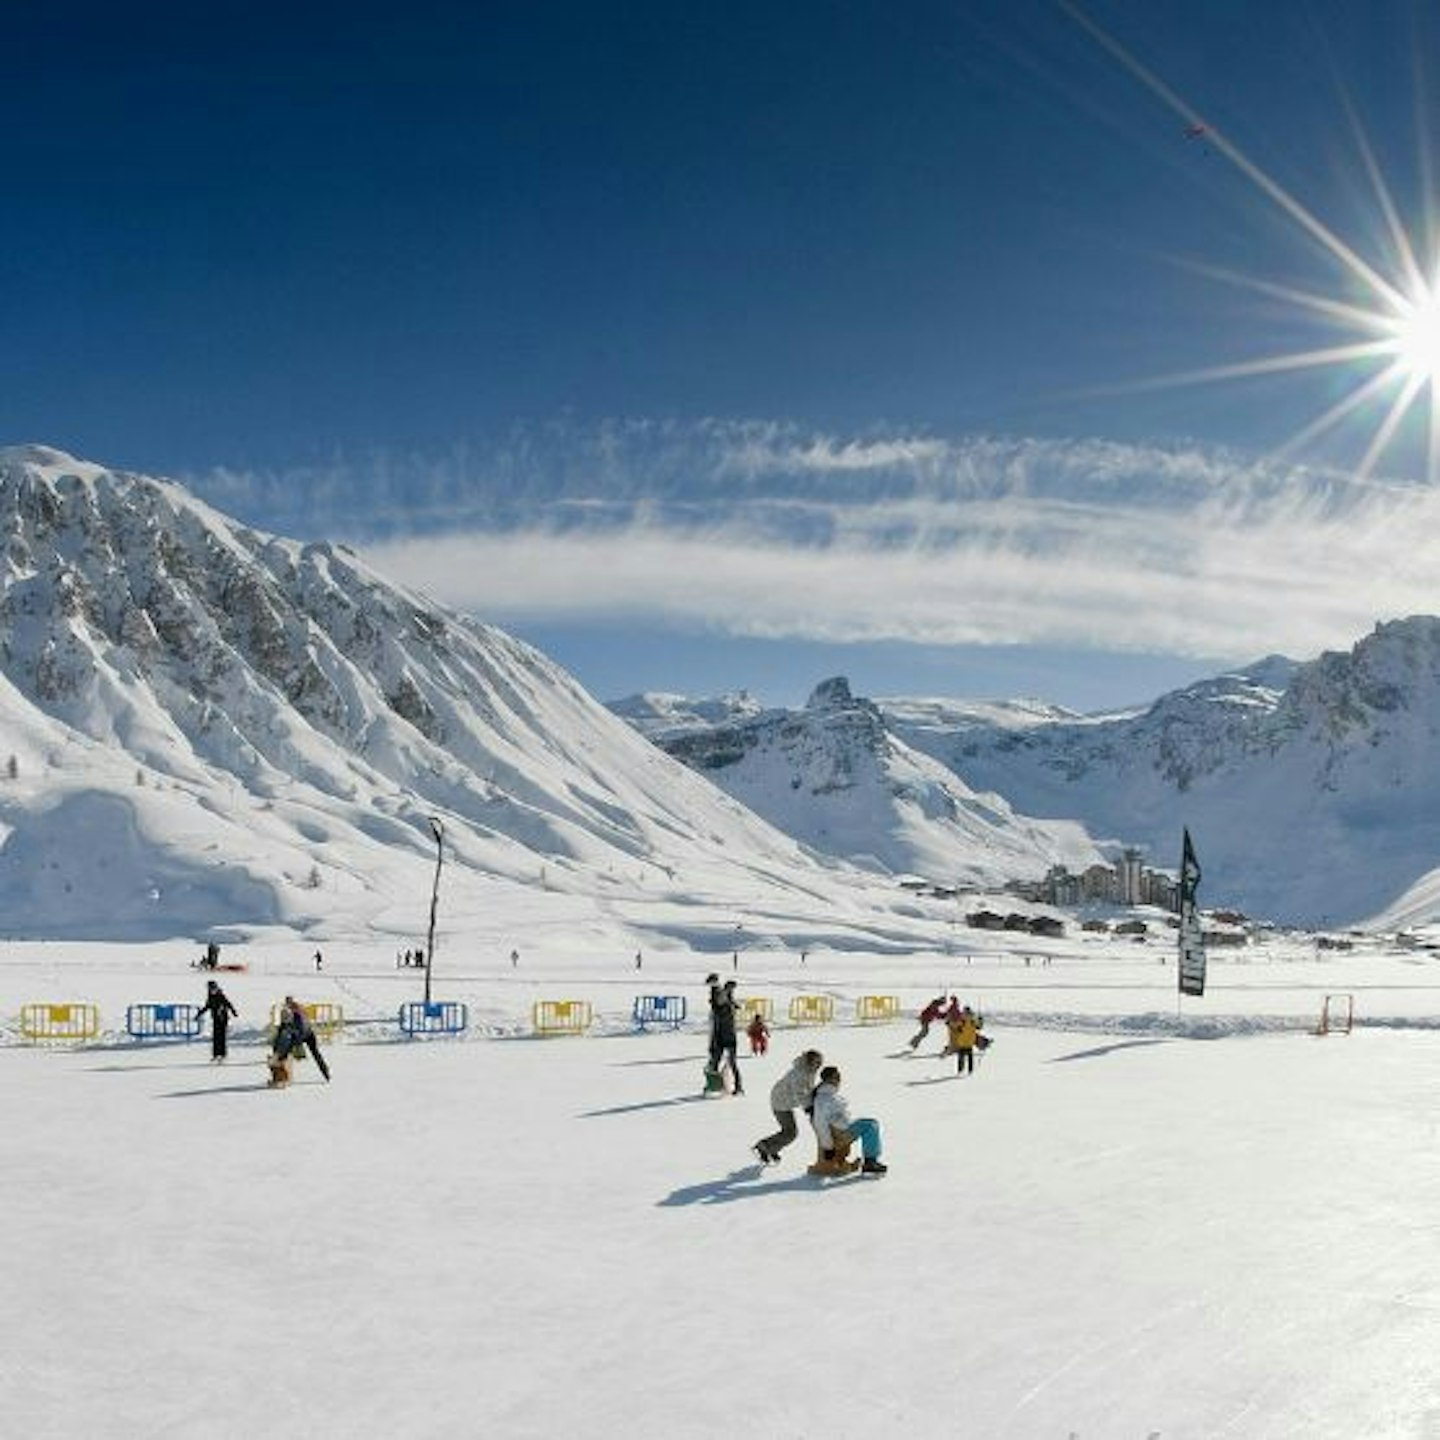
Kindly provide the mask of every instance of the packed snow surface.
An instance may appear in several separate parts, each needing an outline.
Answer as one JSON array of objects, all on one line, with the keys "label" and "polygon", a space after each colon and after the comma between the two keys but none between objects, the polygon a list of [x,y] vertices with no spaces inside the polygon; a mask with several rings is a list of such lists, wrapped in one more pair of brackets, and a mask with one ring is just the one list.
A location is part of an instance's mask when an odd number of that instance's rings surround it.
[{"label": "packed snow surface", "polygon": [[[1092,937],[1057,943],[982,935],[966,953],[748,952],[716,959],[682,950],[635,954],[573,936],[510,952],[493,937],[437,949],[434,994],[469,1005],[471,1030],[460,1040],[401,1040],[393,1017],[423,986],[386,941],[327,941],[319,974],[311,943],[277,938],[223,949],[246,972],[218,976],[239,1010],[228,1063],[210,1064],[207,1043],[135,1042],[123,1033],[128,1004],[199,1001],[198,946],[16,943],[0,949],[0,1209],[7,1221],[4,1432],[23,1437],[250,1437],[280,1427],[318,1436],[941,1437],[1419,1437],[1440,1434],[1440,1135],[1440,966],[1429,951],[1392,952],[1372,941],[1340,954],[1283,935],[1211,961],[1207,996],[1176,1003],[1172,945]],[[809,1044],[841,1066],[853,1111],[882,1121],[889,1175],[821,1183],[807,1177],[808,1130],[775,1167],[761,1170],[748,1147],[771,1127],[768,1087]],[[704,973],[715,967],[775,1005],[770,1055],[741,1061],[744,1096],[702,1099]],[[289,1091],[264,1088],[263,1036],[271,1005],[287,993],[344,1007],[347,1032],[328,1046],[333,1084],[306,1062]],[[912,1054],[913,1013],[941,988],[980,1007],[995,1042],[972,1077],[956,1078],[936,1031]],[[95,1003],[104,1033],[84,1046],[29,1045],[17,1033],[22,1004]],[[534,1039],[530,1009],[537,999],[588,999],[597,1024],[584,1038]],[[632,1000],[647,993],[688,998],[685,1029],[634,1034]],[[1313,1035],[1324,994],[1353,994],[1358,1025],[1351,1035]],[[836,1023],[802,1030],[784,1023],[793,997],[831,996]],[[904,1019],[883,1026],[852,1023],[859,996],[899,996]]]}]

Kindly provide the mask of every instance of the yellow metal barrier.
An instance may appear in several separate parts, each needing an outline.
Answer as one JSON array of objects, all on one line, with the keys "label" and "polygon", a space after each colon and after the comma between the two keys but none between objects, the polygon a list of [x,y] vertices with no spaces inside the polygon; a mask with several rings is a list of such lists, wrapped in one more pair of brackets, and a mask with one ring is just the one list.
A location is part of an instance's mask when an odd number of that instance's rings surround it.
[{"label": "yellow metal barrier", "polygon": [[92,1039],[99,1035],[100,1023],[98,1007],[92,1004],[80,1003],[65,1004],[33,1003],[22,1006],[20,1014],[20,1033],[24,1039],[51,1041],[76,1041]]},{"label": "yellow metal barrier", "polygon": [[834,1015],[834,1000],[831,996],[803,995],[792,998],[789,1009],[789,1017],[793,1024],[826,1024],[832,1022]]},{"label": "yellow metal barrier", "polygon": [[767,1024],[771,1021],[773,1010],[772,1000],[768,997],[746,997],[739,1001],[740,1010],[739,1016],[742,1026],[749,1023],[757,1013],[764,1019]]},{"label": "yellow metal barrier", "polygon": [[[330,1040],[344,1028],[344,1016],[342,1006],[332,1002],[297,1001],[309,1019],[319,1038]],[[270,1026],[272,1034],[278,1027],[282,1005],[276,1004],[271,1007]]]},{"label": "yellow metal barrier", "polygon": [[551,1035],[582,1034],[589,1029],[593,1022],[592,1006],[589,1002],[574,1000],[557,1001],[536,1001],[533,1007],[533,1026],[538,1035]]},{"label": "yellow metal barrier", "polygon": [[888,995],[861,996],[856,1003],[856,1020],[860,1023],[888,1022],[900,1018],[900,1004],[898,996]]}]

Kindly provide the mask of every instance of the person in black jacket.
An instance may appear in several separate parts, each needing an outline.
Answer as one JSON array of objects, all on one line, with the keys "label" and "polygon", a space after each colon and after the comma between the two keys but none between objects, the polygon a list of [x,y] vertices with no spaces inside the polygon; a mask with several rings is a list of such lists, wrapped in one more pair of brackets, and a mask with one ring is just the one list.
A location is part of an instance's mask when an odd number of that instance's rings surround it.
[{"label": "person in black jacket", "polygon": [[325,1080],[329,1082],[331,1078],[329,1067],[319,1048],[318,1041],[314,1027],[303,1007],[290,996],[286,996],[276,1038],[275,1052],[278,1059],[283,1060],[302,1047],[307,1049]]},{"label": "person in black jacket", "polygon": [[205,1001],[197,1010],[202,1023],[205,1015],[210,1014],[212,1027],[212,1062],[225,1060],[228,1052],[228,1023],[231,1016],[238,1016],[238,1012],[215,980],[207,981],[207,993]]},{"label": "person in black jacket", "polygon": [[733,1082],[732,1093],[736,1095],[744,1094],[738,1067],[736,1013],[738,1006],[735,993],[735,981],[726,981],[723,987],[712,987],[711,996],[712,1017],[711,1044],[711,1062],[714,1069],[719,1070],[722,1062],[728,1062]]}]

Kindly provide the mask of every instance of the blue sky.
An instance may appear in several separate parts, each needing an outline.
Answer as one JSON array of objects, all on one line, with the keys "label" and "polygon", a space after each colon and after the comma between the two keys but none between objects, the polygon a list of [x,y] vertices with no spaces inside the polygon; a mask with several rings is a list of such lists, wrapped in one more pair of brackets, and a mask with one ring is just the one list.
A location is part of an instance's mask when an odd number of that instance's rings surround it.
[{"label": "blue sky", "polygon": [[1388,277],[1399,263],[1351,112],[1425,265],[1431,260],[1415,58],[1440,52],[1419,0],[1113,0],[1082,11],[1158,80],[1150,85],[1067,6],[1045,0],[829,4],[417,4],[404,6],[66,5],[9,18],[0,152],[7,212],[0,266],[0,435],[182,480],[250,524],[365,546],[386,569],[539,643],[598,693],[741,688],[793,704],[824,674],[846,672],[863,693],[1037,694],[1083,707],[1122,702],[1265,652],[1348,645],[1377,618],[1427,608],[1428,553],[1393,575],[1393,539],[1428,505],[1421,406],[1368,458],[1383,405],[1364,405],[1296,453],[1274,453],[1358,382],[1360,364],[1153,389],[1134,383],[1338,343],[1335,316],[1294,302],[1295,292],[1369,308],[1374,288],[1324,237]]}]

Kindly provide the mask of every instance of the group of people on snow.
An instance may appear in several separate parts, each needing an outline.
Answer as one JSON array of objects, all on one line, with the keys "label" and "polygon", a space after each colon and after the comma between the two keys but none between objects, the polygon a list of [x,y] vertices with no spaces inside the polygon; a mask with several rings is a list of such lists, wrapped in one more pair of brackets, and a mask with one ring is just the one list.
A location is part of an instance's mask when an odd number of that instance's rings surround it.
[{"label": "group of people on snow", "polygon": [[825,1065],[822,1053],[812,1048],[801,1053],[770,1090],[770,1102],[778,1129],[756,1142],[752,1148],[763,1165],[778,1164],[782,1152],[798,1137],[797,1111],[803,1110],[810,1119],[821,1158],[828,1161],[857,1142],[861,1147],[863,1173],[885,1174],[889,1168],[881,1161],[882,1144],[879,1122],[871,1117],[853,1118],[840,1091],[843,1076],[837,1066]]},{"label": "group of people on snow", "polygon": [[[331,1077],[329,1066],[320,1049],[314,1025],[303,1006],[287,994],[280,1009],[268,1061],[271,1073],[270,1086],[288,1084],[293,1060],[302,1050],[310,1055],[324,1079],[329,1082]],[[238,1011],[216,981],[209,980],[204,1002],[198,1007],[198,1018],[203,1026],[206,1015],[210,1018],[212,1041],[212,1063],[225,1061],[228,1054],[228,1028],[230,1019],[238,1016]]]},{"label": "group of people on snow", "polygon": [[[827,1159],[859,1142],[863,1156],[862,1171],[872,1174],[885,1174],[888,1167],[881,1161],[881,1142],[879,1122],[870,1117],[852,1118],[846,1100],[839,1094],[843,1076],[837,1067],[825,1065],[821,1051],[805,1050],[771,1089],[770,1102],[778,1129],[755,1143],[753,1148],[763,1165],[778,1164],[782,1151],[798,1137],[797,1112],[803,1110],[810,1119],[821,1157]],[[732,1079],[731,1094],[744,1094],[737,1059],[737,1012],[739,1008],[734,979],[721,983],[717,974],[706,976],[710,1009],[710,1044],[706,1074],[707,1090],[717,1091],[723,1088],[723,1068],[728,1065]],[[767,1051],[769,1031],[762,1014],[756,1013],[747,1027],[753,1054],[762,1055]]]},{"label": "group of people on snow", "polygon": [[[797,1112],[805,1112],[815,1133],[821,1162],[844,1156],[852,1144],[860,1144],[862,1173],[885,1174],[888,1168],[881,1159],[882,1145],[880,1123],[871,1116],[853,1117],[841,1090],[843,1078],[838,1066],[826,1065],[820,1050],[806,1049],[771,1088],[770,1101],[777,1128],[751,1147],[764,1166],[778,1163],[784,1150],[798,1138]],[[729,1066],[732,1094],[744,1094],[737,1059],[737,1013],[740,1008],[734,979],[722,983],[713,972],[706,977],[710,1010],[709,1056],[706,1071],[706,1091],[723,1091],[723,1072]],[[982,1016],[952,995],[942,993],[927,1003],[919,1015],[920,1029],[908,1044],[914,1052],[937,1021],[945,1025],[948,1037],[942,1056],[956,1055],[957,1074],[973,1074],[975,1052],[989,1046]],[[770,1030],[758,1010],[747,1027],[752,1055],[765,1055]]]},{"label": "group of people on snow", "polygon": [[709,1056],[706,1074],[707,1089],[718,1090],[723,1088],[722,1074],[727,1064],[731,1075],[731,1094],[740,1095],[744,1093],[738,1064],[737,1045],[737,1014],[739,1003],[736,994],[736,982],[732,979],[722,984],[713,972],[705,978],[709,993]]},{"label": "group of people on snow", "polygon": [[948,1039],[942,1055],[954,1054],[957,1058],[957,1074],[974,1073],[974,1051],[987,1049],[990,1041],[983,1033],[984,1019],[967,1004],[962,1006],[955,995],[940,994],[926,1004],[919,1016],[920,1029],[909,1043],[910,1049],[915,1051],[928,1035],[931,1026],[937,1019],[945,1023]]}]

